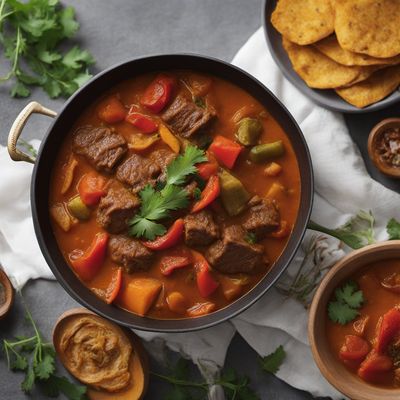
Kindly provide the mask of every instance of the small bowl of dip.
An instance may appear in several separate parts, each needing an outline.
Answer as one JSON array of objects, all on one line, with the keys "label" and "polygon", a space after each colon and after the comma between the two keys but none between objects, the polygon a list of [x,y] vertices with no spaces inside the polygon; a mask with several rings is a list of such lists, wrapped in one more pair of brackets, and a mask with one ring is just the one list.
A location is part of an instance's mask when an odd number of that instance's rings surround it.
[{"label": "small bowl of dip", "polygon": [[375,166],[383,173],[394,178],[400,178],[400,118],[388,118],[390,119],[385,119],[376,125],[371,131],[368,140],[368,153]]}]

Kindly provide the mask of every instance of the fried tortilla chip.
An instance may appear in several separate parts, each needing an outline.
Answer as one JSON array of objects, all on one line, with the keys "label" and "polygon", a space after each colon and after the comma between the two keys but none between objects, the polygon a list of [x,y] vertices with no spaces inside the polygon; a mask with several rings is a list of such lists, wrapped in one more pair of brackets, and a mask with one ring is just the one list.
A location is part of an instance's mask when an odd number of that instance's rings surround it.
[{"label": "fried tortilla chip", "polygon": [[352,52],[367,54],[373,57],[384,58],[393,57],[400,54],[400,0],[334,0],[335,16],[335,20],[334,24],[336,35],[341,47]]},{"label": "fried tortilla chip", "polygon": [[359,108],[363,108],[369,105],[377,102],[388,96],[390,94],[400,85],[400,66],[393,66],[374,73],[369,79],[346,88],[337,89],[336,93],[346,101],[351,104]]},{"label": "fried tortilla chip", "polygon": [[343,49],[339,44],[335,35],[332,35],[314,44],[315,47],[322,53],[333,60],[340,64],[348,66],[357,66],[380,65],[394,65],[400,63],[400,55],[395,57],[385,58],[377,58],[369,56],[365,54],[356,53]]},{"label": "fried tortilla chip", "polygon": [[350,67],[339,64],[324,55],[312,46],[300,46],[283,38],[283,46],[287,52],[292,64],[293,68],[306,83],[311,88],[325,89],[343,87],[367,79],[379,67],[373,66],[354,66]]},{"label": "fried tortilla chip", "polygon": [[284,37],[293,42],[301,45],[305,45],[313,43],[333,33],[334,29],[334,14],[329,0],[279,0],[277,5],[271,17],[271,21],[273,25]]}]

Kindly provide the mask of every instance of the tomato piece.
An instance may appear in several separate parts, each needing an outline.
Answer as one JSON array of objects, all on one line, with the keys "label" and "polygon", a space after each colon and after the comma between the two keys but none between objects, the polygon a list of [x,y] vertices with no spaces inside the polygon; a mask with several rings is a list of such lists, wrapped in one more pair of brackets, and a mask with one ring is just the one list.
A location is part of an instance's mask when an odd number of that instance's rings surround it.
[{"label": "tomato piece", "polygon": [[116,272],[113,276],[109,285],[106,290],[105,296],[106,302],[107,304],[111,304],[117,297],[119,293],[122,286],[122,268],[118,268]]},{"label": "tomato piece", "polygon": [[199,200],[194,204],[192,208],[192,212],[197,212],[203,209],[209,205],[219,196],[220,192],[220,188],[219,177],[216,175],[211,176],[202,192]]},{"label": "tomato piece", "polygon": [[218,161],[227,167],[232,169],[238,157],[241,152],[243,147],[237,143],[218,134],[214,139],[209,148],[209,150],[213,152]]},{"label": "tomato piece", "polygon": [[115,123],[123,121],[125,119],[127,111],[124,106],[119,99],[115,96],[111,96],[102,102],[99,107],[98,114],[99,118],[104,121],[108,123]]},{"label": "tomato piece", "polygon": [[105,178],[102,176],[93,172],[91,172],[84,175],[80,180],[77,187],[78,192],[84,204],[90,206],[94,206],[101,200],[99,199],[107,193],[104,189],[106,182]]},{"label": "tomato piece", "polygon": [[214,279],[211,273],[209,263],[204,259],[196,262],[195,266],[197,284],[200,295],[205,298],[211,295],[219,287],[219,282]]},{"label": "tomato piece", "polygon": [[187,312],[188,316],[193,317],[197,317],[208,314],[213,311],[215,310],[216,306],[214,303],[210,302],[206,302],[202,303],[197,303],[193,306],[187,310]]},{"label": "tomato piece", "polygon": [[165,235],[159,237],[152,241],[143,241],[143,245],[153,250],[164,250],[174,246],[179,242],[182,236],[184,227],[184,223],[182,217],[174,222]]},{"label": "tomato piece", "polygon": [[378,354],[384,353],[391,341],[393,341],[400,332],[400,312],[397,308],[393,308],[383,315],[382,321],[378,330],[376,344],[375,348]]},{"label": "tomato piece", "polygon": [[198,175],[204,180],[208,180],[211,176],[216,175],[218,171],[218,164],[210,162],[206,162],[206,163],[199,164],[196,166]]},{"label": "tomato piece", "polygon": [[400,294],[400,274],[398,273],[394,273],[389,276],[385,277],[381,283],[381,284],[384,288],[389,290],[395,293]]},{"label": "tomato piece", "polygon": [[69,256],[70,262],[73,268],[82,280],[88,281],[94,278],[100,269],[104,261],[106,255],[107,245],[109,237],[105,232],[96,234],[90,246],[84,251],[78,250],[74,250]]},{"label": "tomato piece", "polygon": [[144,93],[140,101],[143,106],[154,113],[159,113],[169,102],[171,98],[173,90],[176,84],[175,79],[169,76],[161,74],[155,78],[155,79],[147,88]]},{"label": "tomato piece", "polygon": [[388,356],[379,354],[372,350],[366,359],[362,362],[360,367],[358,370],[358,376],[362,379],[368,382],[380,382],[385,375],[392,370],[393,365],[392,361]]},{"label": "tomato piece", "polygon": [[355,361],[362,362],[365,358],[369,352],[369,343],[364,339],[358,336],[354,335],[345,335],[345,341],[340,349],[339,356],[342,361]]},{"label": "tomato piece", "polygon": [[142,132],[144,133],[148,133],[148,134],[156,132],[158,130],[158,126],[154,120],[147,116],[141,113],[137,112],[135,107],[133,105],[125,119],[125,120],[130,123]]},{"label": "tomato piece", "polygon": [[161,258],[160,265],[161,263],[160,268],[162,274],[166,276],[169,276],[174,270],[182,268],[187,266],[191,264],[191,259],[189,255],[190,254],[185,255],[181,254],[183,255],[177,255],[165,256]]}]

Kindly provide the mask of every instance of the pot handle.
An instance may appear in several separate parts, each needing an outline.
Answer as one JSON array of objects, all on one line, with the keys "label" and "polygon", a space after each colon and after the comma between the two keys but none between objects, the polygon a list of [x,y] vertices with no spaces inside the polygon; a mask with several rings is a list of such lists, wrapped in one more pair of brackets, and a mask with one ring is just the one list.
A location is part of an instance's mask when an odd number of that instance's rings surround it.
[{"label": "pot handle", "polygon": [[12,160],[17,161],[24,161],[34,163],[36,158],[23,152],[17,148],[17,143],[23,129],[32,113],[36,113],[44,115],[51,117],[55,117],[57,113],[43,106],[37,102],[33,101],[28,104],[20,113],[15,120],[10,130],[8,137],[8,151],[10,156]]}]

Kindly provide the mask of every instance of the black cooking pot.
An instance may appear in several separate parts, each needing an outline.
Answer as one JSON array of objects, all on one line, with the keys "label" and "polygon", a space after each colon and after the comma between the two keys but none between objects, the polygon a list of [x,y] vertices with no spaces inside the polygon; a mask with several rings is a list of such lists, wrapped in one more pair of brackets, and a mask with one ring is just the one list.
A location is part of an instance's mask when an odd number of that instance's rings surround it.
[{"label": "black cooking pot", "polygon": [[[41,251],[54,274],[66,291],[77,301],[91,310],[117,323],[136,329],[164,332],[181,332],[195,330],[212,326],[230,318],[245,310],[262,296],[274,283],[290,263],[303,237],[311,213],[313,194],[313,178],[311,160],[305,140],[300,129],[288,111],[272,93],[257,80],[238,68],[219,60],[196,55],[177,54],[153,56],[132,60],[110,68],[95,77],[73,95],[65,104],[59,115],[35,102],[31,103],[22,111],[11,129],[8,146],[11,157],[18,161],[35,162],[31,184],[31,203],[34,226]],[[52,169],[64,138],[68,134],[77,118],[83,110],[97,99],[106,91],[121,82],[138,75],[154,71],[164,71],[172,69],[189,69],[210,74],[232,82],[251,94],[265,107],[281,126],[289,138],[296,154],[301,174],[301,196],[299,213],[291,236],[283,253],[262,280],[249,292],[223,309],[201,317],[171,320],[164,320],[138,316],[112,305],[108,305],[97,297],[79,280],[65,261],[54,236],[49,215],[49,191]],[[32,112],[41,113],[55,118],[43,140],[36,160],[16,149],[16,142],[26,122]]]}]

